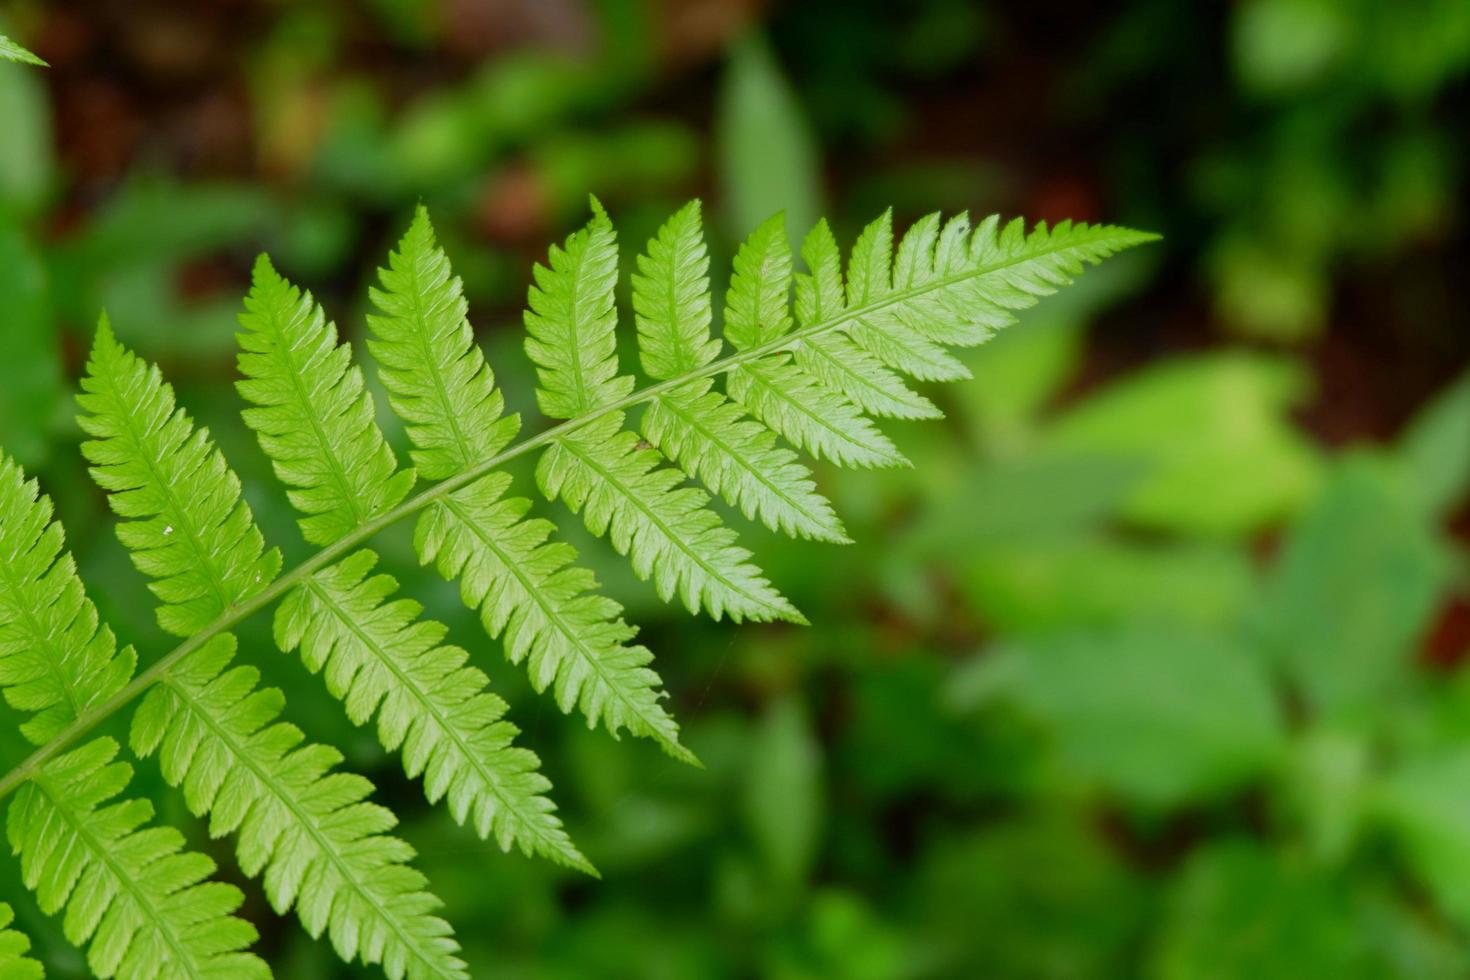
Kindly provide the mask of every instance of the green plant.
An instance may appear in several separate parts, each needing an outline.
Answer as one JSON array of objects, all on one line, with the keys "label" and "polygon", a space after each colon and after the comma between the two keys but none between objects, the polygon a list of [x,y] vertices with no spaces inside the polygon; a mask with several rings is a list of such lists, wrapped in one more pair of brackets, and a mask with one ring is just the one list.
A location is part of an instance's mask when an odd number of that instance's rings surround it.
[{"label": "green plant", "polygon": [[[117,533],[159,600],[158,623],[181,642],[140,672],[86,597],[50,502],[12,461],[0,462],[0,680],[37,752],[0,781],[0,795],[13,794],[8,835],[44,911],[66,910],[66,931],[101,977],[267,975],[248,948],[254,929],[233,915],[242,897],[169,827],[143,828],[153,810],[144,798],[113,803],[132,778],[111,737],[81,738],[140,695],[129,738],[138,756],[158,754],[163,774],[216,836],[235,832],[240,865],[282,915],[292,907],[313,937],[326,932],[341,957],[379,963],[390,976],[463,976],[457,945],[388,810],[367,801],[369,782],[337,769],[342,754],[278,720],[284,701],[253,666],[235,666],[234,626],[274,602],[277,645],[300,654],[358,725],[376,717],[378,738],[454,817],[502,845],[594,871],[560,826],[535,754],[511,744],[517,732],[484,677],[387,575],[370,575],[377,559],[365,542],[388,525],[415,515],[418,558],[452,580],[514,663],[525,661],[533,686],[615,735],[624,728],[691,763],[633,627],[523,498],[509,496],[508,462],[537,452],[536,483],[626,556],[662,597],[717,618],[802,621],[683,473],[691,472],[747,516],[793,535],[843,541],[844,530],[785,440],[817,457],[857,466],[899,466],[905,460],[867,416],[934,417],[938,411],[899,379],[954,380],[965,373],[944,347],[975,345],[1091,263],[1151,236],[1110,226],[1037,226],[926,217],[895,248],[888,214],[867,226],[843,270],[833,235],[819,222],[801,252],[810,272],[795,275],[780,215],[758,228],[737,254],[723,322],[733,355],[711,333],[712,305],[697,201],[672,216],[639,259],[632,286],[640,360],[651,385],[619,372],[616,345],[617,242],[611,221],[594,199],[592,221],[537,267],[526,322],[540,410],[553,424],[521,440],[466,320],[466,303],[422,207],[373,289],[369,345],[392,409],[406,424],[413,467],[401,469],[377,425],[363,375],[318,306],[260,259],[240,323],[243,412],[299,513],[302,536],[320,551],[283,574],[279,551],[267,548],[234,475],[206,431],[196,428],[159,372],[121,344],[103,317],[79,395],[90,470],[121,519]],[[638,432],[624,427],[627,411],[645,405]]]},{"label": "green plant", "polygon": [[39,66],[46,66],[46,62],[31,52],[4,35],[0,35],[0,58],[14,62]]}]

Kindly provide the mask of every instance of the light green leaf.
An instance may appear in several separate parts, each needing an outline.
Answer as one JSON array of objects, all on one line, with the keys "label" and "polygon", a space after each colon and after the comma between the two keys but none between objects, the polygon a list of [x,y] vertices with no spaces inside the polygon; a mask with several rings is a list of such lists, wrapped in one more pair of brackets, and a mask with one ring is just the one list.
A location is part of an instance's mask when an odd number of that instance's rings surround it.
[{"label": "light green leaf", "polygon": [[1412,646],[1425,627],[1447,570],[1445,559],[1409,489],[1391,468],[1357,457],[1337,466],[1316,505],[1294,525],[1270,579],[1259,626],[1270,656],[1281,664],[1314,708],[1323,713],[1357,714],[1379,706],[1387,690],[1405,682],[1414,655]]},{"label": "light green leaf", "polygon": [[1054,732],[1064,760],[1082,775],[1147,807],[1168,807],[1224,792],[1264,773],[1282,749],[1283,721],[1267,676],[1251,652],[1224,636],[1180,628],[1137,628],[1034,639],[1002,654],[1007,686],[1019,703]]},{"label": "light green leaf", "polygon": [[1465,500],[1470,491],[1470,372],[1466,372],[1434,397],[1414,418],[1400,439],[1399,452],[1406,468],[1412,492],[1433,515],[1445,515]]},{"label": "light green leaf", "polygon": [[769,705],[749,749],[749,765],[744,792],[744,809],[747,825],[774,879],[785,887],[802,886],[811,871],[823,834],[824,812],[821,751],[802,705],[795,699],[787,696]]},{"label": "light green leaf", "polygon": [[1147,527],[1224,536],[1243,534],[1292,514],[1310,496],[1318,478],[1316,456],[1307,440],[1293,430],[1285,413],[1299,399],[1303,378],[1288,363],[1235,352],[1174,360],[1140,372],[1089,397],[1055,421],[1042,443],[1047,450],[1113,454],[1147,463],[1151,473],[1134,492],[1124,514]]},{"label": "light green leaf", "polygon": [[732,224],[741,232],[755,227],[773,213],[784,210],[795,229],[807,229],[815,223],[822,209],[822,198],[819,151],[796,95],[764,40],[749,36],[732,45],[717,112],[717,147],[720,179]]}]

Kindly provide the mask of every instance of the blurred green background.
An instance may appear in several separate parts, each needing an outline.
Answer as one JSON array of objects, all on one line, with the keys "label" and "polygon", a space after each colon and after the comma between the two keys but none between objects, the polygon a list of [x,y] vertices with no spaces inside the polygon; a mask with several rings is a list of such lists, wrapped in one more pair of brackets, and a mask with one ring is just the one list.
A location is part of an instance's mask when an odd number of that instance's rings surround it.
[{"label": "blurred green background", "polygon": [[[259,616],[241,638],[312,737],[340,745],[398,813],[478,975],[514,978],[1152,978],[1461,978],[1470,976],[1470,327],[1466,304],[1470,6],[1463,0],[1121,0],[1111,4],[724,0],[221,0],[211,3],[0,1],[0,27],[51,62],[48,70],[0,63],[0,440],[54,495],[95,601],[146,662],[167,647],[79,458],[70,395],[97,311],[106,306],[122,339],[161,364],[239,470],[261,525],[292,562],[304,550],[263,456],[237,420],[233,322],[257,250],[317,293],[350,338],[361,338],[366,285],[417,201],[427,202],[472,302],[472,319],[515,409],[532,404],[518,318],[532,262],[584,217],[589,190],[608,203],[629,259],[665,215],[691,195],[705,198],[717,271],[753,224],[782,207],[796,230],[829,213],[843,241],[889,204],[903,224],[935,208],[1118,222],[1165,233],[1164,243],[1113,260],[966,360],[976,380],[934,392],[947,422],[889,427],[917,465],[903,472],[818,472],[858,544],[844,548],[784,541],[744,524],[744,539],[813,627],[714,625],[662,604],[609,550],[566,521],[567,532],[643,630],[703,772],[671,763],[650,745],[588,732],[531,692],[441,580],[417,569],[403,528],[384,541],[384,561],[491,675],[546,769],[573,835],[605,876],[597,882],[499,852],[437,813],[295,659],[274,653]],[[354,975],[246,886],[247,912],[283,977]],[[82,963],[2,866],[9,898],[56,977],[78,976]],[[230,849],[209,840],[147,763],[140,786],[235,878]],[[26,751],[14,738],[0,745],[7,767]]]}]

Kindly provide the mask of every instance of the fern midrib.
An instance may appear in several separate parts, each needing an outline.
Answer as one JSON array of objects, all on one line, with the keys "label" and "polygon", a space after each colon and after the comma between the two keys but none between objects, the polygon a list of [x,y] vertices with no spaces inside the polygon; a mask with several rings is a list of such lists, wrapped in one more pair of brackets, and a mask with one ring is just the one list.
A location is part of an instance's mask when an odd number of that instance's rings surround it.
[{"label": "fern midrib", "polygon": [[73,813],[69,805],[49,789],[44,779],[36,778],[31,783],[50,800],[53,810],[74,829],[75,834],[84,841],[97,860],[106,864],[116,880],[132,895],[136,904],[146,912],[155,929],[162,935],[181,966],[186,969],[191,965],[191,958],[187,955],[180,938],[176,936],[171,924],[162,912],[140,888],[134,876],[121,867],[112,850],[90,831],[85,820]]},{"label": "fern midrib", "polygon": [[577,418],[560,421],[453,476],[432,485],[320,551],[234,606],[228,606],[212,625],[176,646],[105,703],[83,713],[62,732],[0,779],[0,799],[6,797],[50,759],[158,681],[168,668],[219,634],[278,599],[306,577],[354,549],[380,531],[468,485],[507,462],[590,425],[614,411],[624,411],[697,380],[724,374],[738,367],[787,350],[804,339],[826,333],[922,295],[1079,246],[1076,242],[1049,246],[947,277],[935,277],[917,287],[895,290],[867,306],[851,308],[829,321],[815,323],[710,363],[687,375],[652,384]]},{"label": "fern midrib", "polygon": [[[476,771],[506,812],[515,814],[524,829],[522,835],[538,840],[551,852],[570,858],[555,841],[548,839],[538,824],[519,815],[517,807],[506,794],[498,778],[491,772],[463,738],[458,728],[450,721],[423,687],[400,667],[394,658],[362,628],[358,621],[333,599],[315,578],[308,578],[303,587],[307,588],[360,640],[364,647],[375,650],[379,660],[400,682],[404,687],[414,693],[425,713],[431,716],[458,749],[461,757]],[[380,705],[379,711],[386,710]]]},{"label": "fern midrib", "polygon": [[752,463],[723,440],[713,428],[703,424],[700,417],[691,412],[684,411],[675,397],[660,397],[659,401],[669,412],[682,420],[691,428],[701,433],[728,457],[741,463],[747,472],[752,475],[774,495],[817,526],[821,526],[825,523],[819,516],[812,513],[806,506],[789,495],[782,487],[770,480],[762,469]]},{"label": "fern midrib", "polygon": [[[61,688],[74,719],[78,717],[84,709],[73,688],[71,681],[63,671],[62,666],[69,658],[49,632],[43,629],[38,616],[28,603],[17,603],[18,608],[33,636],[43,638],[39,646],[47,653],[41,657],[48,670]],[[22,595],[21,582],[13,572],[11,561],[0,561],[0,574],[8,591],[13,595]]]},{"label": "fern midrib", "polygon": [[[332,481],[337,484],[341,498],[349,507],[354,528],[359,526],[370,517],[361,506],[353,487],[348,479],[346,471],[316,412],[312,410],[311,393],[307,391],[302,379],[303,367],[299,367],[293,355],[296,349],[278,328],[277,333],[277,347],[286,363],[287,373],[297,400],[297,407],[308,420],[313,434],[321,449],[320,455],[329,460],[329,468]],[[334,346],[327,357],[334,351]]]},{"label": "fern midrib", "polygon": [[541,610],[549,622],[554,623],[558,631],[582,652],[583,657],[608,690],[627,707],[631,714],[649,726],[649,731],[657,732],[658,728],[645,717],[643,711],[628,698],[619,685],[613,683],[596,653],[570,626],[559,612],[547,603],[539,589],[535,587],[519,562],[515,561],[465,512],[459,502],[450,496],[443,505],[450,510],[484,542],[516,579]]},{"label": "fern midrib", "polygon": [[[317,844],[318,849],[336,868],[344,881],[374,909],[378,917],[401,942],[404,949],[436,975],[452,980],[452,975],[441,973],[435,964],[420,953],[415,944],[404,932],[396,918],[387,914],[385,907],[359,879],[329,841],[326,834],[312,817],[302,809],[292,794],[281,790],[265,772],[259,762],[246,752],[232,734],[217,721],[212,712],[208,710],[169,674],[165,673],[162,679],[170,691],[186,703],[197,718],[201,719],[218,740],[228,745],[234,758],[248,767],[275,798],[294,814],[299,825],[305,828]],[[268,727],[281,722],[270,722]]]}]

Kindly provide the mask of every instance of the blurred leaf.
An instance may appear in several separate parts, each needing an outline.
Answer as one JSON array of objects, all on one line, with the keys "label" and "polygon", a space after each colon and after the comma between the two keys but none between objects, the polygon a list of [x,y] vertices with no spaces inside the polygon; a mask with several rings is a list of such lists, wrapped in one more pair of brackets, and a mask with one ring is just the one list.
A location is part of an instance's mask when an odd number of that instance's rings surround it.
[{"label": "blurred leaf", "polygon": [[1442,516],[1464,502],[1470,490],[1470,372],[1466,372],[1439,394],[1415,416],[1400,440],[1400,454],[1406,468],[1411,491],[1431,514]]},{"label": "blurred leaf", "polygon": [[[555,223],[569,223],[585,211],[588,192],[617,198],[687,184],[699,163],[700,147],[694,133],[683,125],[669,122],[633,123],[604,134],[560,134],[538,142],[531,155],[539,190],[545,197],[544,205]],[[637,239],[625,232],[629,241]]]},{"label": "blurred leaf", "polygon": [[982,434],[1001,451],[1019,446],[1027,437],[1036,416],[1080,367],[1084,352],[1086,323],[1093,315],[1144,285],[1154,262],[1146,253],[1133,251],[1081,279],[1052,302],[1024,312],[1014,327],[1005,329],[963,358],[975,377],[973,381],[956,387],[950,394],[977,423]]},{"label": "blurred leaf", "polygon": [[1146,911],[1144,890],[1096,836],[1065,812],[1048,810],[1005,821],[961,841],[941,841],[925,855],[916,910],[933,962],[924,977],[983,977],[987,980],[1066,980],[1127,976],[1130,945]]},{"label": "blurred leaf", "polygon": [[46,457],[52,420],[60,400],[61,384],[58,343],[47,290],[45,269],[17,223],[0,210],[0,339],[0,443],[0,447],[29,469],[38,466]]},{"label": "blurred leaf", "polygon": [[783,886],[801,885],[805,880],[815,859],[823,821],[820,748],[813,735],[801,701],[788,696],[772,703],[748,747],[749,768],[745,785],[744,808],[748,827],[774,878]]},{"label": "blurred leaf", "polygon": [[959,587],[988,624],[1004,632],[1031,632],[1062,627],[1118,624],[1141,619],[1223,626],[1247,606],[1254,589],[1246,556],[1236,548],[1206,542],[1140,543],[1074,532],[1038,540],[992,543],[952,557],[962,576]]},{"label": "blurred leaf", "polygon": [[803,945],[792,956],[777,963],[769,975],[775,980],[894,980],[905,975],[906,952],[899,934],[857,894],[827,889],[815,895],[810,905]]},{"label": "blurred leaf", "polygon": [[55,179],[56,167],[52,145],[52,118],[42,77],[32,69],[3,60],[4,39],[0,37],[0,207],[21,215],[31,215],[40,211]]},{"label": "blurred leaf", "polygon": [[717,139],[722,190],[736,237],[742,237],[776,212],[785,211],[787,231],[799,240],[815,224],[823,209],[819,152],[794,91],[779,69],[767,43],[753,35],[733,44],[717,112]]},{"label": "blurred leaf", "polygon": [[[1114,515],[1146,470],[1136,461],[1112,456],[1055,454],[1045,457],[1027,457],[987,465],[955,466],[952,451],[934,467],[920,467],[927,477],[916,490],[922,497],[922,509],[907,536],[907,547],[922,555],[963,566],[968,558],[983,558],[970,549],[998,542],[1055,538],[1081,532]],[[915,454],[916,462],[927,462]]]},{"label": "blurred leaf", "polygon": [[1350,5],[1337,0],[1246,0],[1234,7],[1232,12],[1236,71],[1246,88],[1264,94],[1283,94],[1321,80],[1342,59],[1353,40],[1354,30]]},{"label": "blurred leaf", "polygon": [[1006,668],[1010,673],[1008,690],[1024,708],[1038,716],[1055,735],[1065,760],[1082,774],[1147,807],[1166,807],[1233,788],[1274,764],[1282,747],[1282,719],[1267,677],[1250,653],[1223,635],[1171,628],[1137,628],[1039,639],[998,655],[1016,658]]},{"label": "blurred leaf", "polygon": [[1317,478],[1318,461],[1309,443],[1291,428],[1285,414],[1304,389],[1304,376],[1289,362],[1229,352],[1174,360],[1142,370],[1105,388],[1057,419],[1044,443],[1052,451],[1111,453],[1148,464],[1150,472],[1127,503],[1125,516],[1147,527],[1210,535],[1241,535],[1290,514],[1310,495]]},{"label": "blurred leaf", "polygon": [[1442,909],[1463,927],[1470,926],[1470,809],[1470,747],[1462,745],[1412,760],[1382,786],[1375,810],[1406,853],[1419,881],[1428,887]]},{"label": "blurred leaf", "polygon": [[1172,895],[1154,952],[1149,976],[1155,980],[1301,980],[1308,977],[1367,978],[1376,975],[1366,970],[1366,949],[1339,883],[1287,865],[1283,858],[1247,841],[1221,841],[1196,854],[1186,867]]},{"label": "blurred leaf", "polygon": [[1272,657],[1281,664],[1318,712],[1355,714],[1381,704],[1387,690],[1401,684],[1413,658],[1412,646],[1426,626],[1446,570],[1445,558],[1404,482],[1380,461],[1357,457],[1337,465],[1319,501],[1294,525],[1271,577],[1261,618],[1262,637]]}]

